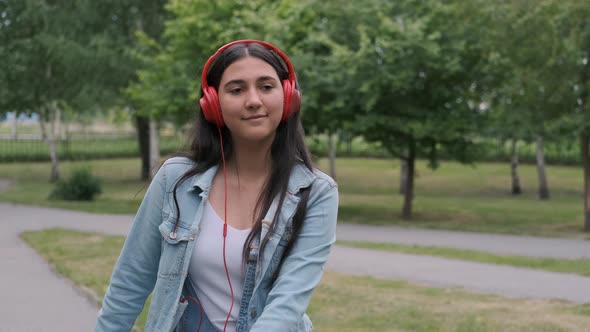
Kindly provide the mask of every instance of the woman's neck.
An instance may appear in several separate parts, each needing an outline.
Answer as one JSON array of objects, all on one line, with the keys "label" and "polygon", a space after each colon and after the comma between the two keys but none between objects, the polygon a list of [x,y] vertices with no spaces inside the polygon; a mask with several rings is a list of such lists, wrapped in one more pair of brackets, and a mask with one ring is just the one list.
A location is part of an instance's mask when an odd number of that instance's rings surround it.
[{"label": "woman's neck", "polygon": [[246,143],[236,144],[234,141],[233,154],[231,158],[228,162],[228,167],[234,170],[241,179],[248,182],[258,180],[262,178],[266,179],[270,175],[272,163],[271,154],[271,144],[244,144]]}]

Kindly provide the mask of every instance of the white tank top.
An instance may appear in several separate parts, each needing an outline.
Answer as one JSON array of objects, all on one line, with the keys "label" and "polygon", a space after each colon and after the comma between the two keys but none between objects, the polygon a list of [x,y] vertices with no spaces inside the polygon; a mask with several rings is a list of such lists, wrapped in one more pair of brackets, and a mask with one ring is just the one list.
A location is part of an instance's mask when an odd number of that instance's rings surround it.
[{"label": "white tank top", "polygon": [[[189,278],[201,303],[203,309],[211,322],[218,330],[223,331],[224,324],[231,304],[231,295],[223,260],[223,228],[224,222],[207,201],[205,205],[205,209],[200,226],[200,233],[195,243],[189,267]],[[243,246],[251,229],[239,230],[228,225],[226,243],[226,260],[234,295],[234,303],[226,331],[235,331],[244,284],[245,272],[242,263]]]}]

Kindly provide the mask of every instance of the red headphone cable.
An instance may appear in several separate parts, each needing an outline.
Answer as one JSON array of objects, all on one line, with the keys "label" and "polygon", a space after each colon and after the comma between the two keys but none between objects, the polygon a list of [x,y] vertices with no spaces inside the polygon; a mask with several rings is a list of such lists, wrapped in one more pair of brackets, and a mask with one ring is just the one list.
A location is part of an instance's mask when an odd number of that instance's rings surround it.
[{"label": "red headphone cable", "polygon": [[[223,254],[224,266],[227,278],[229,285],[231,297],[231,303],[229,312],[225,322],[223,331],[225,332],[227,327],[228,322],[233,308],[234,302],[234,295],[226,259],[226,248],[227,226],[227,185],[226,166],[223,145],[223,141],[220,127],[217,128],[219,133],[221,150],[222,160],[223,173],[224,177],[224,217],[223,240]],[[186,296],[181,299],[182,304],[188,299],[196,303],[199,307],[201,318],[198,325],[197,332],[199,332],[201,327],[204,316],[204,311],[201,304],[198,300],[191,296]]]},{"label": "red headphone cable", "polygon": [[218,130],[220,141],[222,161],[223,172],[224,180],[224,217],[223,240],[223,256],[224,266],[230,290],[231,298],[231,303],[229,311],[225,321],[223,331],[225,332],[230,318],[234,303],[234,296],[233,289],[227,265],[226,256],[226,248],[227,226],[227,186],[226,163],[224,153],[223,142],[221,129],[218,125]]},{"label": "red headphone cable", "polygon": [[196,303],[199,307],[201,317],[199,321],[199,326],[198,324],[197,332],[199,332],[204,318],[204,311],[201,304],[200,303],[197,299],[191,296],[186,296],[181,299],[181,303],[184,303],[187,299],[191,300]]}]

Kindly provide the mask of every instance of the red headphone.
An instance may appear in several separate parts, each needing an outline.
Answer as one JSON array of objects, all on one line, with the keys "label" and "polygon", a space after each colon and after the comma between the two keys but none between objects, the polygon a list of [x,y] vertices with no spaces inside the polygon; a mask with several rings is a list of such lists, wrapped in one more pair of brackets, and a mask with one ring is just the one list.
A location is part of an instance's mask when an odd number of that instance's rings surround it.
[{"label": "red headphone", "polygon": [[224,125],[218,94],[215,88],[208,85],[207,77],[209,66],[213,63],[217,56],[228,48],[236,44],[243,43],[247,44],[252,43],[259,44],[279,55],[286,64],[288,72],[288,78],[282,81],[284,93],[284,102],[283,113],[281,121],[284,122],[289,118],[290,114],[299,110],[300,106],[300,93],[296,86],[296,77],[294,69],[288,57],[280,50],[271,44],[257,40],[238,40],[227,44],[218,49],[218,51],[209,58],[205,65],[202,73],[201,84],[203,96],[200,100],[200,105],[205,117],[207,121],[215,124],[219,127],[223,127]]}]

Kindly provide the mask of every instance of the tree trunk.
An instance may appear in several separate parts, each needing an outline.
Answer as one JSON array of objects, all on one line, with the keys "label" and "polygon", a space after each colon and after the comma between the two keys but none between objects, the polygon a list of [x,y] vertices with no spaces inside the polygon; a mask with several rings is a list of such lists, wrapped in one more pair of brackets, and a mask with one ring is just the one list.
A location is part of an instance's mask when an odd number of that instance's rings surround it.
[{"label": "tree trunk", "polygon": [[53,134],[54,139],[59,141],[59,140],[63,138],[62,131],[62,114],[60,109],[56,107],[54,111],[54,119],[52,128]]},{"label": "tree trunk", "polygon": [[13,126],[12,131],[12,138],[16,140],[17,138],[18,140],[18,112],[15,111],[14,114]]},{"label": "tree trunk", "polygon": [[[584,171],[584,229],[586,232],[590,232],[590,129],[587,124],[583,125],[580,135],[581,158]],[[579,84],[581,88],[580,98],[581,102],[581,110],[587,117],[590,112],[590,65],[586,62],[583,68],[580,72],[580,79]],[[590,37],[587,36],[584,49],[589,50],[590,48]]]},{"label": "tree trunk", "polygon": [[336,148],[334,143],[334,139],[332,133],[328,132],[328,155],[329,163],[330,175],[335,181],[336,179],[336,169],[335,162],[336,152]]},{"label": "tree trunk", "polygon": [[150,149],[149,147],[150,155],[150,178],[153,178],[156,174],[158,170],[159,162],[160,158],[159,143],[159,137],[158,124],[156,120],[150,118],[149,123],[149,135]]},{"label": "tree trunk", "polygon": [[582,131],[580,138],[581,154],[582,162],[584,170],[584,231],[590,232],[590,131]]},{"label": "tree trunk", "polygon": [[545,168],[545,164],[543,144],[543,138],[538,135],[536,143],[536,157],[537,171],[539,183],[539,198],[544,200],[549,199],[549,192],[546,175]]},{"label": "tree trunk", "polygon": [[407,167],[407,178],[405,190],[402,217],[403,219],[408,220],[412,219],[412,211],[414,188],[415,163],[416,153],[416,149],[415,142],[411,141],[409,145],[408,154],[408,158],[406,159]]},{"label": "tree trunk", "polygon": [[51,166],[51,170],[50,181],[53,182],[57,181],[59,178],[59,169],[58,171],[59,164],[57,152],[57,146],[54,138],[53,137],[49,137],[47,142],[49,147],[50,152]]},{"label": "tree trunk", "polygon": [[150,180],[150,141],[149,119],[143,116],[136,116],[137,135],[140,155],[141,159],[141,180]]},{"label": "tree trunk", "polygon": [[49,150],[49,153],[51,161],[51,170],[50,181],[53,182],[57,181],[59,178],[59,169],[58,171],[59,164],[57,152],[57,148],[56,143],[54,139],[53,133],[48,133],[45,126],[43,112],[39,116],[39,122],[41,129],[42,137],[48,146]]},{"label": "tree trunk", "polygon": [[399,193],[404,196],[407,185],[408,175],[408,165],[405,159],[401,158],[400,159],[400,182]]},{"label": "tree trunk", "polygon": [[518,195],[522,193],[521,189],[518,170],[519,162],[518,158],[517,143],[517,139],[512,139],[511,146],[511,167],[512,189],[512,195]]},{"label": "tree trunk", "polygon": [[71,135],[70,124],[67,120],[64,123],[64,128],[63,132],[62,141],[63,156],[67,156],[70,160],[72,155],[71,150]]},{"label": "tree trunk", "polygon": [[348,137],[348,139],[346,143],[347,145],[347,153],[349,157],[352,155],[352,149],[353,139],[352,137]]}]

